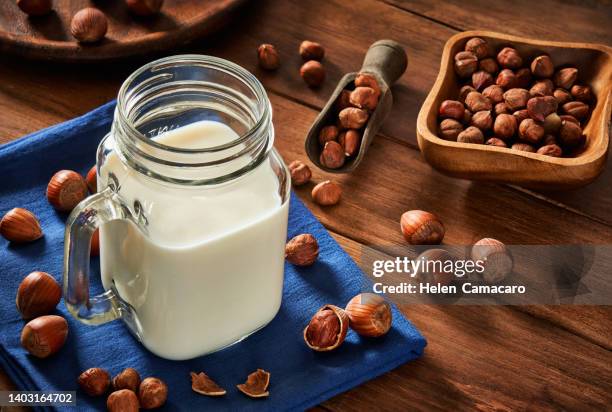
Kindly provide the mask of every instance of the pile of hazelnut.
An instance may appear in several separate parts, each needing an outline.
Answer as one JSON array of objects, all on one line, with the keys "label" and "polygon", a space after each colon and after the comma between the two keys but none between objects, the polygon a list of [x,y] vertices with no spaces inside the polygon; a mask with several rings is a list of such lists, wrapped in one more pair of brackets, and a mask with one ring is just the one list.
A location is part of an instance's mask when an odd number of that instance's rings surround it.
[{"label": "pile of hazelnut", "polygon": [[[303,40],[299,47],[299,54],[304,62],[300,68],[299,72],[301,77],[308,86],[312,88],[317,88],[324,82],[326,75],[325,69],[321,63],[326,51],[320,43],[308,40]],[[265,70],[273,71],[279,68],[280,62],[279,53],[273,44],[265,43],[259,46],[257,50],[257,54],[259,66]]]},{"label": "pile of hazelnut", "polygon": [[[100,41],[105,37],[108,27],[108,20],[105,14],[99,9],[92,7],[88,7],[78,11],[72,18],[70,28],[71,33],[80,43],[94,43]],[[129,11],[135,15],[140,16],[151,16],[159,13],[163,4],[163,0],[124,0]],[[20,8],[22,12],[35,17],[47,15],[51,12],[53,7],[52,0],[16,0],[16,4]]]},{"label": "pile of hazelnut", "polygon": [[578,70],[573,67],[556,68],[548,55],[538,55],[529,64],[513,47],[504,47],[496,55],[483,38],[470,38],[465,45],[465,49],[454,56],[454,68],[456,73],[465,83],[460,90],[458,99],[443,101],[439,109],[439,137],[446,140],[503,147],[557,157],[574,155],[587,141],[581,130],[588,118],[595,99],[590,86],[577,84]]},{"label": "pile of hazelnut", "polygon": [[377,107],[381,92],[376,78],[371,73],[359,73],[352,84],[349,84],[347,89],[343,90],[338,97],[335,105],[338,116],[337,125],[327,125],[320,130],[318,138],[321,149],[320,162],[323,166],[333,169],[341,168],[346,160],[357,154],[361,143],[362,130],[366,125],[372,111]]},{"label": "pile of hazelnut", "polygon": [[77,381],[82,390],[87,394],[94,397],[104,395],[111,390],[106,402],[107,408],[110,412],[137,412],[140,408],[145,409],[151,409],[158,408],[164,405],[167,399],[168,391],[168,387],[161,379],[154,377],[148,377],[141,381],[140,373],[132,368],[127,368],[122,371],[111,379],[110,374],[104,369],[96,367],[87,369],[79,375]]}]

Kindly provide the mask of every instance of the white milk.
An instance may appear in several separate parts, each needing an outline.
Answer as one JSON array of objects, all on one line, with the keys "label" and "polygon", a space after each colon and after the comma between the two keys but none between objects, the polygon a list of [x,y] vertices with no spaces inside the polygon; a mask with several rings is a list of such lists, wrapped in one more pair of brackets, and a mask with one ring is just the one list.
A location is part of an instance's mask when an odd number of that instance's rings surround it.
[{"label": "white milk", "polygon": [[[136,331],[145,346],[154,353],[167,359],[188,359],[219,349],[237,341],[271,321],[280,307],[283,283],[284,249],[287,227],[288,201],[281,205],[278,180],[267,160],[253,171],[233,181],[210,188],[175,186],[153,180],[123,165],[114,152],[103,165],[99,186],[111,171],[119,180],[121,197],[130,206],[138,199],[148,221],[146,237],[134,224],[124,221],[114,221],[101,228],[101,268],[103,285],[107,290],[113,283],[121,297],[133,307],[137,315]],[[155,139],[165,145],[186,148],[200,148],[214,146],[234,140],[238,136],[227,126],[219,122],[203,121],[167,132]]]}]

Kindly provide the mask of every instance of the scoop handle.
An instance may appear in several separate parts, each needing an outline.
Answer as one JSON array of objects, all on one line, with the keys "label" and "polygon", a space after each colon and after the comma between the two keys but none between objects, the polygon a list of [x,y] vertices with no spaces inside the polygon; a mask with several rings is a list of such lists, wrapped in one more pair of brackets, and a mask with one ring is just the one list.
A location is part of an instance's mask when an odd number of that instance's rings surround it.
[{"label": "scoop handle", "polygon": [[377,41],[370,46],[365,56],[361,71],[375,74],[382,78],[389,87],[399,79],[406,69],[408,64],[407,56],[402,46],[398,42],[391,40],[386,39]]}]

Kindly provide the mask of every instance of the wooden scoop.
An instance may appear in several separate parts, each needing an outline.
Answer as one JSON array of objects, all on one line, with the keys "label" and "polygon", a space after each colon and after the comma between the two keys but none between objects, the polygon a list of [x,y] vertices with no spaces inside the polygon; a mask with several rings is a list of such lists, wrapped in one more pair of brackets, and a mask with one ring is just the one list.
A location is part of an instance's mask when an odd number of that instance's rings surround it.
[{"label": "wooden scoop", "polygon": [[[390,86],[403,74],[407,67],[407,56],[400,44],[391,40],[379,40],[371,45],[366,54],[362,67],[360,71],[346,74],[340,81],[327,103],[313,123],[306,138],[305,145],[306,152],[313,163],[320,168],[331,173],[347,173],[353,171],[363,159],[369,146],[392,107],[393,100]],[[319,157],[322,149],[320,146],[318,137],[321,129],[328,125],[335,125],[338,119],[338,115],[335,105],[337,98],[344,89],[352,90],[354,87],[352,83],[359,72],[367,72],[376,76],[381,92],[378,104],[370,116],[363,132],[358,152],[352,157],[348,158],[342,167],[335,169],[331,169],[321,165]]]}]

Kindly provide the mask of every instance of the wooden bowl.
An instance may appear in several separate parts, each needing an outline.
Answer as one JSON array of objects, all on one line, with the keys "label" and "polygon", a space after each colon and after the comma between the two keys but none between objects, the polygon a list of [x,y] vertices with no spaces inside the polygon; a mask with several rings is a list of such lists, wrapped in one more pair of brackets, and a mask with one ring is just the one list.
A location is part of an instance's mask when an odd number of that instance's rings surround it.
[{"label": "wooden bowl", "polygon": [[[442,173],[455,177],[503,183],[517,184],[525,187],[555,190],[573,188],[588,184],[600,174],[605,165],[608,151],[612,97],[612,48],[596,44],[541,41],[485,31],[468,31],[457,34],[448,40],[443,51],[440,72],[420,111],[417,122],[417,134],[419,146],[427,162]],[[596,105],[584,130],[587,140],[585,148],[575,157],[558,158],[506,148],[449,141],[437,137],[438,123],[438,110],[441,102],[447,99],[457,99],[461,85],[458,77],[454,71],[454,54],[463,50],[466,41],[473,37],[482,37],[497,51],[510,45],[518,50],[524,60],[529,61],[541,54],[549,54],[555,66],[572,66],[578,68],[578,83],[590,85],[596,97]]]}]

